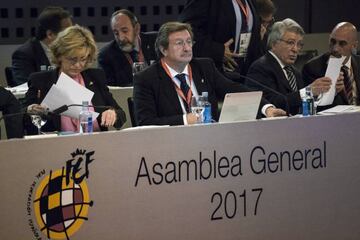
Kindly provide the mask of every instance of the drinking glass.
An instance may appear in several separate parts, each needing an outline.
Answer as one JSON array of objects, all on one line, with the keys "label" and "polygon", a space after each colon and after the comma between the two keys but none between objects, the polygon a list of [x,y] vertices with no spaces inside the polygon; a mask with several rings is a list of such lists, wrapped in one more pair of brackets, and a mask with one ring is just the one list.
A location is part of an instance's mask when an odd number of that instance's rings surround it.
[{"label": "drinking glass", "polygon": [[132,71],[133,75],[134,75],[139,72],[145,69],[146,67],[146,63],[144,62],[134,62],[132,66]]},{"label": "drinking glass", "polygon": [[203,121],[204,105],[203,107],[202,103],[199,98],[197,98],[194,96],[192,96],[191,101],[191,112],[196,115],[197,119],[197,123],[202,123]]},{"label": "drinking glass", "polygon": [[38,131],[38,135],[42,134],[41,133],[41,127],[46,123],[47,119],[41,114],[31,114],[30,116],[33,124],[37,127]]}]

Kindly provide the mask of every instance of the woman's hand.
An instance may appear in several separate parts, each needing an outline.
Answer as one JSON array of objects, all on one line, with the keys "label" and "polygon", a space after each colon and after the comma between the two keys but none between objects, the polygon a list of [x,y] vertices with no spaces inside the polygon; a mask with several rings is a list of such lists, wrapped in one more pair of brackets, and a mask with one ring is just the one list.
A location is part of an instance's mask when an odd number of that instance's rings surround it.
[{"label": "woman's hand", "polygon": [[116,113],[114,109],[109,109],[105,111],[101,114],[101,125],[107,127],[109,127],[114,125],[117,119],[117,117]]}]

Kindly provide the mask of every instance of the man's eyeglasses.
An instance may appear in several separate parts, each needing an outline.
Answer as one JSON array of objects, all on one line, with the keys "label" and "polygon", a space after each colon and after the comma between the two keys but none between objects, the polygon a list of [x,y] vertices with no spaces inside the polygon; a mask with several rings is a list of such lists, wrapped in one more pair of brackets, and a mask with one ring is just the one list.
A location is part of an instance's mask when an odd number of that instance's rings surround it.
[{"label": "man's eyeglasses", "polygon": [[279,41],[281,41],[288,45],[288,47],[293,48],[296,46],[300,51],[304,46],[304,43],[300,41],[298,42],[297,42],[293,40],[289,40],[279,39]]},{"label": "man's eyeglasses", "polygon": [[183,40],[176,40],[173,44],[178,48],[182,48],[186,45],[190,47],[192,47],[195,43],[195,41],[194,41],[190,39],[185,41]]},{"label": "man's eyeglasses", "polygon": [[330,38],[330,44],[331,46],[335,46],[337,44],[341,47],[345,47],[348,43],[347,41],[341,40],[337,41],[336,39],[332,38]]},{"label": "man's eyeglasses", "polygon": [[65,57],[66,60],[72,65],[77,65],[75,64],[80,63],[82,65],[86,65],[89,59],[87,58],[89,57],[79,59],[76,57]]}]

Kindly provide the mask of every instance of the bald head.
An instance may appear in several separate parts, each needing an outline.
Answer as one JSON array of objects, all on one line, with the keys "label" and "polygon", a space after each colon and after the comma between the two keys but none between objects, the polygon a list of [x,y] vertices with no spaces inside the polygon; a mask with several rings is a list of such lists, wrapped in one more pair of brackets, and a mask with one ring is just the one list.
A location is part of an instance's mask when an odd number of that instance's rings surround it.
[{"label": "bald head", "polygon": [[348,22],[342,22],[338,24],[333,28],[332,34],[334,34],[338,32],[342,32],[345,35],[349,36],[349,39],[350,37],[352,41],[357,41],[357,30],[355,26],[352,23]]},{"label": "bald head", "polygon": [[353,53],[356,52],[358,43],[357,36],[357,30],[355,26],[351,23],[347,22],[341,22],[336,25],[332,31],[330,35],[329,42],[329,49],[331,54],[337,57],[344,56],[349,56]]}]

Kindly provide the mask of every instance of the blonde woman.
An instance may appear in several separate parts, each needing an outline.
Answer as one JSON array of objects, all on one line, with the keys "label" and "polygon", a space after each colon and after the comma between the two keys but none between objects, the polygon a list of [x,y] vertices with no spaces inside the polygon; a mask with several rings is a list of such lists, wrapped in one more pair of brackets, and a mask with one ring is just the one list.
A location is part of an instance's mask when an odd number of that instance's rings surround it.
[{"label": "blonde woman", "polygon": [[[28,83],[29,89],[26,95],[26,102],[28,106],[28,110],[37,111],[41,111],[44,107],[39,105],[50,89],[52,85],[56,83],[61,72],[65,73],[74,80],[94,93],[91,103],[95,109],[90,109],[100,113],[99,117],[94,122],[94,131],[105,131],[110,126],[114,126],[119,129],[126,120],[125,113],[119,106],[114,99],[105,83],[105,73],[100,69],[90,68],[93,63],[96,59],[97,53],[97,48],[92,34],[87,28],[76,25],[66,29],[59,33],[57,37],[50,47],[52,54],[52,61],[57,67],[53,70],[35,73],[30,76]],[[78,119],[74,119],[69,117],[56,115],[49,118],[42,131],[72,131],[77,132],[79,129]],[[95,106],[109,106],[109,109],[99,108]],[[28,134],[34,133],[27,126]]]}]

